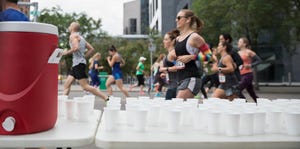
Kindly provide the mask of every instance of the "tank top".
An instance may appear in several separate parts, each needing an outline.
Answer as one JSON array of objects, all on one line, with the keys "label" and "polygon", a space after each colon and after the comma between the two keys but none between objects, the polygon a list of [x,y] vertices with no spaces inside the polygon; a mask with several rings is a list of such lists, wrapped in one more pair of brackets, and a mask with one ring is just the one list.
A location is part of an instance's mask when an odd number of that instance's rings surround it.
[{"label": "tank top", "polygon": [[[250,64],[251,66],[252,61],[250,57],[249,56],[245,54],[242,54],[240,55],[243,61],[243,65],[249,65]],[[240,70],[240,74],[243,75],[243,74],[252,73],[252,68],[248,68],[242,67]]]},{"label": "tank top", "polygon": [[[185,68],[177,71],[178,79],[179,82],[187,78],[195,77],[200,78],[200,76],[198,68],[196,64],[195,60],[191,60],[191,61],[185,64]],[[197,54],[191,52],[196,52],[197,51],[189,50],[188,49],[192,48],[187,46],[188,42],[187,42],[189,38],[193,33],[189,34],[182,42],[176,41],[175,46],[175,52],[177,57],[179,56],[186,55]]]},{"label": "tank top", "polygon": [[116,73],[121,72],[120,62],[115,62],[112,68],[112,72],[113,74]]},{"label": "tank top", "polygon": [[[226,80],[225,84],[232,83],[238,83],[237,77],[235,75],[234,70],[233,72],[224,74],[226,79]],[[218,64],[218,67],[225,68],[226,67],[222,62],[223,58],[226,56],[228,55],[226,55],[222,57],[221,58]]]},{"label": "tank top", "polygon": [[94,60],[92,70],[96,72],[98,72],[98,69],[95,68],[96,64],[99,66],[99,62],[96,60]]},{"label": "tank top", "polygon": [[[85,53],[84,55],[86,48],[86,42],[84,38],[80,35],[79,34],[80,33],[75,33],[79,35],[80,39],[79,44],[79,50],[73,53],[72,56],[73,54],[72,63],[73,61],[72,67],[79,65],[80,63],[85,64],[86,64]],[[72,45],[70,41],[69,43],[71,48],[72,48]]]},{"label": "tank top", "polygon": [[[171,88],[176,88],[177,86],[177,73],[175,72],[168,72],[169,78],[168,87]],[[167,55],[163,62],[163,66],[166,67],[170,67],[174,66],[174,62],[168,61],[167,57],[168,57]]]}]

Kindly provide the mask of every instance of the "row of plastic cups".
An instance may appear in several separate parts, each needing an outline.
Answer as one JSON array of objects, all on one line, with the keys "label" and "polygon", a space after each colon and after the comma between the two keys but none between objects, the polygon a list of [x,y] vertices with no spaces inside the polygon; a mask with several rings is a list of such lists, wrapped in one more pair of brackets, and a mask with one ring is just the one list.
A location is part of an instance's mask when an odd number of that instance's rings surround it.
[{"label": "row of plastic cups", "polygon": [[82,122],[86,122],[88,121],[91,114],[93,113],[94,107],[95,96],[91,95],[86,95],[82,97],[75,97],[72,99],[68,99],[68,96],[63,95],[59,95],[58,98],[58,115],[61,117],[65,117],[70,120],[80,121]]},{"label": "row of plastic cups", "polygon": [[[284,128],[291,128],[287,125],[291,123],[283,123],[286,121],[282,115],[283,111],[274,110],[277,108],[274,108],[275,104],[272,106],[258,106],[254,103],[246,103],[244,99],[235,99],[234,102],[230,102],[227,100],[213,99],[207,100],[203,100],[204,104],[200,105],[199,110],[203,112],[203,109],[206,109],[202,117],[197,111],[195,112],[194,104],[190,104],[191,102],[184,102],[180,99],[175,99],[171,101],[166,101],[150,100],[146,97],[145,99],[139,100],[135,100],[139,98],[127,100],[126,108],[128,111],[128,113],[127,120],[128,125],[132,125],[133,120],[131,119],[133,114],[131,113],[137,108],[142,108],[148,110],[148,124],[156,126],[163,126],[160,124],[167,124],[168,114],[169,111],[177,108],[181,112],[180,121],[180,125],[184,125],[189,126],[193,121],[195,129],[203,129],[208,127],[206,118],[208,117],[207,112],[216,110],[225,109],[228,111],[236,112],[240,112],[241,124],[238,125],[242,128],[249,128],[247,129],[239,129],[239,135],[246,135],[261,134],[267,131],[271,133],[277,133]],[[221,134],[225,132],[224,125],[221,125],[219,130]],[[224,123],[225,120],[225,114],[222,110],[221,119]],[[251,113],[254,114],[253,124],[252,122]],[[191,118],[192,113],[194,113],[194,117]],[[248,123],[242,123],[246,121],[251,121]],[[295,108],[300,107],[294,105]],[[214,131],[210,131],[210,133],[214,133]],[[158,102],[161,105],[157,105]],[[258,109],[261,112],[257,112]]]},{"label": "row of plastic cups", "polygon": [[[238,113],[239,117],[239,127],[234,128],[239,132],[238,135],[247,135],[262,134],[266,132],[269,133],[286,133],[292,135],[297,133],[299,128],[294,127],[300,124],[300,118],[297,113],[300,113],[300,112],[295,109],[291,108],[288,110],[283,111],[282,109],[271,106],[265,107],[264,108],[258,107],[254,107],[242,108],[241,106],[235,105],[227,106],[229,105],[223,105],[223,107],[217,106],[208,106],[202,105],[195,114],[193,119],[195,124],[194,125],[195,129],[203,129],[203,130],[207,128],[209,134],[221,134],[225,133],[225,129],[232,125],[227,126],[225,122],[226,117],[232,113],[236,118]],[[293,127],[294,133],[290,132]],[[234,120],[230,122],[235,122]]]},{"label": "row of plastic cups", "polygon": [[[207,121],[207,133],[216,135],[223,134],[230,136],[254,135],[261,134],[265,134],[265,130],[266,112],[254,112],[250,111],[244,112],[237,112],[228,110],[222,113],[221,111],[213,111],[209,110],[202,114],[197,117],[202,117],[202,121],[198,121],[195,126],[201,126],[198,124],[203,124]],[[149,125],[151,121],[147,117],[151,113],[145,109],[135,108],[133,109],[129,109],[126,111],[127,121],[136,131],[141,132],[145,131],[147,124]],[[168,132],[177,132],[180,124],[180,120],[182,116],[182,109],[178,108],[168,109],[166,111],[165,119]],[[285,113],[286,124],[287,134],[292,135],[300,135],[299,122],[300,114],[295,112]],[[120,110],[115,108],[106,108],[105,111],[107,117],[105,118],[106,122],[107,130],[112,130],[116,129],[119,118],[118,114]],[[207,119],[203,119],[204,116]]]},{"label": "row of plastic cups", "polygon": [[[127,118],[127,122],[131,128],[132,127],[136,132],[145,132],[147,127],[149,123],[149,119],[147,119],[149,112],[148,110],[140,108],[135,108],[137,109],[129,109],[125,111],[124,111],[126,115]],[[116,108],[109,107],[105,107],[104,110],[105,123],[105,127],[106,131],[117,131],[118,127],[122,124],[119,123],[120,117],[120,110]],[[168,110],[168,116],[166,117],[167,127],[167,131],[170,132],[176,132],[178,131],[179,123],[181,115],[181,110],[177,109],[172,109],[174,110]]]},{"label": "row of plastic cups", "polygon": [[[120,109],[113,107],[106,107],[105,106],[104,111],[105,127],[106,131],[116,131],[119,126],[118,127],[120,120]],[[134,129],[138,132],[144,132],[146,128],[146,124],[147,120],[146,120],[148,112],[147,110],[143,109],[135,109],[131,116],[133,119],[133,123]]]}]

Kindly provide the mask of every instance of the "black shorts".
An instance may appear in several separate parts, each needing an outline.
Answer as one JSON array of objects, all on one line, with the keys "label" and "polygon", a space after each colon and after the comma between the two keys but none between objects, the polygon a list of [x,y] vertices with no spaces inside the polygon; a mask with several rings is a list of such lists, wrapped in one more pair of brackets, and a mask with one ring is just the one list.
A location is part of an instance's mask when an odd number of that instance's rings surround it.
[{"label": "black shorts", "polygon": [[144,80],[145,82],[144,75],[136,75],[138,80],[138,86],[142,85],[145,86]]},{"label": "black shorts", "polygon": [[88,77],[85,71],[86,69],[86,64],[84,64],[80,63],[80,64],[73,67],[72,68],[70,74],[72,76],[76,79],[78,80],[83,79],[87,79]]}]

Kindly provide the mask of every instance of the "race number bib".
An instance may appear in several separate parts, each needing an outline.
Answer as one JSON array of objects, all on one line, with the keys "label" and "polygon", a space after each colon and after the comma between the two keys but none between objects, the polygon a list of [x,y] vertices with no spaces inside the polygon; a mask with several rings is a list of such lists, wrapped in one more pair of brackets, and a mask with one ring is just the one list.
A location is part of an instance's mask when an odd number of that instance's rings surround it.
[{"label": "race number bib", "polygon": [[226,78],[224,74],[223,73],[219,73],[219,82],[221,83],[225,83],[226,82]]}]

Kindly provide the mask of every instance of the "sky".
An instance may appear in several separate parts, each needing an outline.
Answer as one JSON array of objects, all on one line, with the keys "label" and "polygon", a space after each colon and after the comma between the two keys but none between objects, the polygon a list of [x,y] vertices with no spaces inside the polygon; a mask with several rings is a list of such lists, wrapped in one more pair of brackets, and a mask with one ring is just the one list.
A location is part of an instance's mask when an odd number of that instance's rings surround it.
[{"label": "sky", "polygon": [[101,18],[102,22],[102,29],[107,32],[108,32],[109,35],[122,35],[123,33],[123,3],[126,2],[133,1],[131,0],[31,0],[31,2],[38,2],[39,4],[39,10],[41,10],[45,8],[51,8],[56,6],[60,6],[63,11],[68,13],[77,12],[75,13],[85,12],[89,17],[93,17],[95,19]]}]

